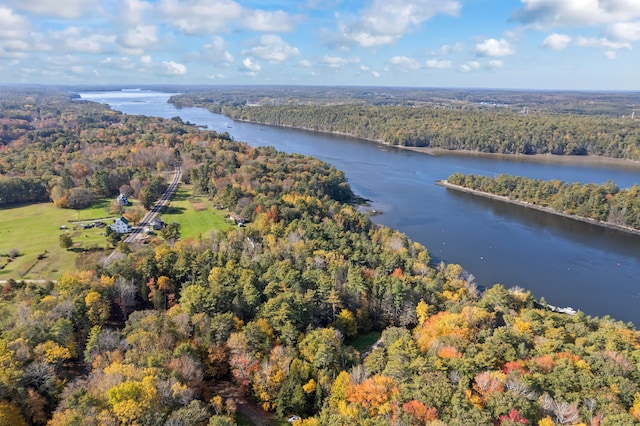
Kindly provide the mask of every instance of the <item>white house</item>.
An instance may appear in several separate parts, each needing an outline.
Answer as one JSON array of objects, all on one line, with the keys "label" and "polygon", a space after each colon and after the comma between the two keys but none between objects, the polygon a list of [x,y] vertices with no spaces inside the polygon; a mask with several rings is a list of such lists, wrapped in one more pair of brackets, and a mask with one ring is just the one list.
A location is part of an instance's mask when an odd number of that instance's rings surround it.
[{"label": "white house", "polygon": [[121,218],[116,219],[112,225],[110,225],[110,228],[114,231],[121,234],[126,233],[132,232],[132,228],[127,219],[123,217],[119,217]]},{"label": "white house", "polygon": [[120,205],[124,206],[128,206],[130,204],[128,198],[125,194],[121,193],[120,193],[119,197],[118,195],[117,201]]}]

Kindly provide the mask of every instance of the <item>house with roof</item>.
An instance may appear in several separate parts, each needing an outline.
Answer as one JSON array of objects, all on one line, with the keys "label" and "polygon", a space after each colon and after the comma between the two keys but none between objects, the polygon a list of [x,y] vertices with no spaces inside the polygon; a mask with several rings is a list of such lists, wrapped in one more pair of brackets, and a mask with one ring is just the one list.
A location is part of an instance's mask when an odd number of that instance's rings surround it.
[{"label": "house with roof", "polygon": [[121,234],[128,233],[132,232],[132,227],[127,219],[123,217],[121,217],[113,221],[115,222],[109,226],[114,231]]},{"label": "house with roof", "polygon": [[246,222],[246,220],[242,217],[239,215],[232,212],[231,212],[226,215],[229,219],[240,227],[244,226]]},{"label": "house with roof", "polygon": [[117,197],[117,201],[120,205],[125,206],[131,205],[126,194],[120,193],[121,194]]},{"label": "house with roof", "polygon": [[166,227],[166,223],[159,219],[154,219],[150,224],[151,228],[154,230],[160,230]]}]

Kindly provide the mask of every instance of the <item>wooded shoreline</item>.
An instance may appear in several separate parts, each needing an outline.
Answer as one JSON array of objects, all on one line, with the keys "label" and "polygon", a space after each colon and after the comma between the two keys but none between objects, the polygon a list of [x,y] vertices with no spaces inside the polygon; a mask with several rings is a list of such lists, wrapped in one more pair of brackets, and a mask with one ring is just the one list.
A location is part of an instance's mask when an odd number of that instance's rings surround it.
[{"label": "wooded shoreline", "polygon": [[[422,147],[398,145],[391,144],[383,140],[360,137],[346,132],[326,131],[296,126],[270,123],[236,118],[231,119],[235,121],[277,127],[308,131],[314,133],[342,136],[375,143],[382,145],[416,152],[432,156],[451,155],[486,157],[493,158],[498,160],[521,161],[526,162],[556,164],[579,165],[596,165],[634,169],[640,170],[640,161],[630,159],[607,157],[592,155],[564,155],[542,154],[512,154],[494,153],[457,149],[448,149],[436,147]],[[232,118],[230,116],[222,113],[219,114]]]},{"label": "wooded shoreline", "polygon": [[640,235],[640,231],[630,227],[608,223],[580,216],[567,214],[548,207],[538,205],[518,200],[514,200],[507,197],[476,190],[457,185],[452,184],[445,180],[438,180],[435,184],[454,190],[468,193],[495,200],[518,205],[526,208],[530,208],[544,212],[594,225],[606,228],[624,232],[637,235]]}]

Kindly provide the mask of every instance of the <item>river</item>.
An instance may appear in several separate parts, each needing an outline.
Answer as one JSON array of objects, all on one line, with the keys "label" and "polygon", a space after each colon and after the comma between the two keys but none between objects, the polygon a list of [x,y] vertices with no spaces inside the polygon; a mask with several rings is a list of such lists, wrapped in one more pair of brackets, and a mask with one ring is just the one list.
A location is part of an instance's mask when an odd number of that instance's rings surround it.
[{"label": "river", "polygon": [[504,173],[543,179],[558,179],[571,182],[598,183],[613,180],[622,188],[638,183],[640,174],[637,168],[596,165],[563,165],[508,159],[453,155],[436,157],[346,137],[239,122],[200,108],[177,109],[167,103],[168,94],[142,91],[80,93],[82,99],[109,104],[114,109],[126,113],[168,118],[179,116],[184,120],[221,132],[227,131],[237,140],[256,146],[272,145],[279,150],[318,157],[344,171],[355,193],[373,201],[371,207],[384,213],[371,219],[375,222],[398,229],[427,247],[436,262],[459,263],[474,276],[480,287],[500,283],[507,287],[518,286],[530,290],[536,298],[544,297],[551,305],[569,306],[593,316],[609,315],[620,320],[640,325],[640,236],[603,228],[525,208],[450,190],[436,185],[435,180],[445,179],[454,172],[494,175]]}]

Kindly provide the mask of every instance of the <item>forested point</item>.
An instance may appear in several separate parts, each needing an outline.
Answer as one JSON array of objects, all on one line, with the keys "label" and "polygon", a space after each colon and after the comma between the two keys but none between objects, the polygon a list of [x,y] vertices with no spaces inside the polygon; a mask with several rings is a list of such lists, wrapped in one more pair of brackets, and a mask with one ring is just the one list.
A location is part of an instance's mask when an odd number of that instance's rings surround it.
[{"label": "forested point", "polygon": [[601,185],[595,184],[568,183],[557,180],[542,180],[519,176],[501,175],[495,177],[456,173],[448,178],[446,182],[477,191],[506,197],[511,200],[529,203],[543,207],[547,207],[559,213],[591,219],[608,224],[640,230],[640,188],[636,183],[633,187],[626,189],[619,189],[615,182],[609,181]]},{"label": "forested point", "polygon": [[640,160],[640,120],[629,116],[616,116],[603,114],[573,113],[540,107],[531,112],[526,106],[519,109],[507,107],[488,107],[484,104],[452,101],[409,104],[371,105],[360,99],[351,101],[341,98],[334,104],[313,101],[309,104],[285,98],[283,106],[271,99],[257,99],[256,103],[242,102],[240,97],[231,97],[218,93],[208,95],[188,94],[172,97],[171,101],[177,106],[201,106],[234,119],[279,126],[285,126],[323,132],[338,133],[398,146],[439,148],[449,150],[467,150],[487,153],[518,154],[590,155],[635,160]]},{"label": "forested point", "polygon": [[[524,289],[496,285],[481,292],[460,265],[433,264],[428,251],[396,230],[375,226],[349,202],[353,195],[342,173],[313,158],[280,153],[271,148],[254,148],[173,120],[126,116],[92,104],[61,101],[49,110],[44,96],[40,105],[53,129],[66,135],[73,144],[57,143],[29,128],[16,130],[8,123],[6,131],[24,134],[3,144],[0,160],[4,173],[14,178],[29,177],[42,163],[55,183],[69,163],[89,164],[87,158],[112,158],[113,171],[143,146],[179,147],[184,169],[183,179],[203,196],[210,196],[251,220],[247,226],[171,242],[157,240],[127,254],[114,263],[68,272],[59,281],[42,284],[9,280],[0,290],[0,424],[69,425],[234,425],[240,401],[219,391],[228,386],[281,418],[298,415],[302,425],[361,424],[372,425],[569,424],[632,425],[640,421],[640,335],[631,325],[606,317],[554,313]],[[13,94],[13,110],[37,108],[33,94]],[[357,350],[359,338],[373,331],[381,334],[380,342],[369,349]],[[71,126],[84,116],[92,122]],[[99,162],[90,170],[100,173]]]}]

